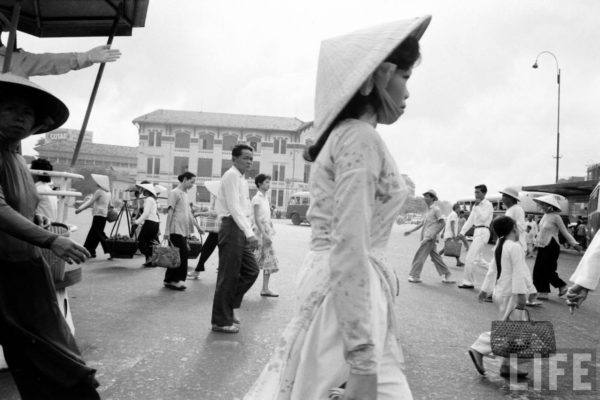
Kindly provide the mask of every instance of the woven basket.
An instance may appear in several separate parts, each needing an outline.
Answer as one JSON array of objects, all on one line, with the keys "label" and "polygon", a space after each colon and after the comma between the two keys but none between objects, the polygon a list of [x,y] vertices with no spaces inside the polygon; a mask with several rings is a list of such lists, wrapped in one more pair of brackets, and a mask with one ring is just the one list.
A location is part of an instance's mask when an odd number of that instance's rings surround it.
[{"label": "woven basket", "polygon": [[133,258],[138,248],[138,241],[126,241],[113,238],[107,238],[104,242],[105,253],[107,251],[110,255],[111,258]]},{"label": "woven basket", "polygon": [[500,321],[492,321],[491,338],[491,342],[492,352],[498,356],[507,357],[511,356],[524,359],[540,357],[545,358],[556,352],[556,347],[554,331],[552,323],[548,321],[530,321],[529,312],[525,309],[528,321],[512,321],[508,320]]},{"label": "woven basket", "polygon": [[[49,249],[40,249],[43,257],[49,266],[54,282],[59,282],[63,280],[65,275],[65,266],[66,262],[55,254]],[[67,225],[58,222],[54,222],[46,229],[49,231],[58,235],[65,237],[69,237],[69,229]]]}]

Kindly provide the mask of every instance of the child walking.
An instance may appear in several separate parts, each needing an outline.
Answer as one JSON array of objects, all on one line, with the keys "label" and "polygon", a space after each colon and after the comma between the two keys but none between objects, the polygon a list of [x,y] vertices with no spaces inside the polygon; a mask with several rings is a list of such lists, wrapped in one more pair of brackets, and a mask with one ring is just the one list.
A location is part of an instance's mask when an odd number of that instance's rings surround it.
[{"label": "child walking", "polygon": [[526,229],[526,239],[527,251],[526,256],[528,257],[532,257],[534,256],[534,252],[535,234],[531,226],[528,225]]},{"label": "child walking", "polygon": [[[506,319],[513,310],[518,310],[511,315],[519,320],[523,319],[527,296],[532,286],[531,274],[526,264],[523,249],[519,241],[519,232],[515,221],[511,217],[501,216],[493,221],[492,226],[499,239],[494,252],[494,259],[489,269],[479,294],[480,301],[484,300],[490,291],[493,291],[493,300],[499,307],[501,320]],[[483,356],[491,354],[490,332],[483,332],[471,346],[468,352],[478,372],[483,375],[485,371],[483,360]],[[511,376],[511,370],[508,358],[504,358],[499,372],[501,376],[507,378]],[[513,376],[521,378],[527,376],[527,371],[512,371]]]}]

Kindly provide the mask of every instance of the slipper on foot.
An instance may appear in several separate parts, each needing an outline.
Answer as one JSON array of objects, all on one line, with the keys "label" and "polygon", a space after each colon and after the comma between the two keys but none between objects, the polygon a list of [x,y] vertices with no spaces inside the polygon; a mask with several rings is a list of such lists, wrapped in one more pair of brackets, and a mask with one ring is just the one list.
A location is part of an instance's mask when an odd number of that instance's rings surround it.
[{"label": "slipper on foot", "polygon": [[469,348],[468,353],[475,367],[479,374],[484,375],[485,375],[485,369],[483,363],[483,358],[480,353],[479,354],[476,350],[470,349]]},{"label": "slipper on foot", "polygon": [[212,327],[212,331],[215,332],[222,333],[235,334],[239,332],[239,327],[235,326],[236,325],[225,326],[221,326],[213,325]]},{"label": "slipper on foot", "polygon": [[279,297],[279,295],[275,293],[271,292],[261,292],[261,294],[260,295],[264,297]]}]

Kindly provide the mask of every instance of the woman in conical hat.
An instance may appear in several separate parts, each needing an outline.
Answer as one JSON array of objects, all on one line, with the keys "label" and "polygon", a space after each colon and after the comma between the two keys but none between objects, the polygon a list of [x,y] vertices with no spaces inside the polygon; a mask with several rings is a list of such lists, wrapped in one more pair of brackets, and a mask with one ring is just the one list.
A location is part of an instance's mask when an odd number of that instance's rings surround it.
[{"label": "woman in conical hat", "polygon": [[145,255],[145,260],[144,267],[150,267],[151,265],[150,259],[152,255],[152,243],[156,241],[159,234],[159,217],[157,203],[156,199],[157,195],[155,187],[150,183],[141,183],[136,185],[140,188],[144,200],[143,211],[135,221],[134,219],[134,224],[141,227],[141,228],[138,238],[140,251]]},{"label": "woman in conical hat", "polygon": [[[385,250],[393,224],[409,192],[386,145],[375,129],[378,124],[392,124],[403,114],[408,96],[407,82],[420,55],[418,41],[428,25],[431,17],[427,17],[394,22],[324,41],[321,46],[317,79],[314,128],[319,140],[307,150],[306,158],[314,163],[310,179],[311,207],[308,216],[312,231],[310,251],[305,259],[298,278],[298,313],[286,328],[279,346],[258,380],[247,395],[246,399],[274,400],[327,399],[330,391],[338,398],[378,400],[411,399],[412,395],[401,367],[402,360],[397,341],[393,302],[398,293],[398,282],[393,270],[384,260]],[[345,386],[345,394],[341,394],[340,386]]]},{"label": "woman in conical hat", "polygon": [[31,176],[22,157],[16,152],[21,140],[35,133],[47,132],[62,125],[68,117],[68,109],[59,99],[24,78],[9,74],[0,74],[0,343],[3,347],[7,362],[22,399],[100,399],[95,389],[98,385],[94,377],[95,371],[85,365],[70,330],[60,311],[55,295],[50,271],[42,257],[39,247],[48,248],[69,263],[83,263],[89,255],[85,248],[67,238],[52,233],[35,224],[36,218],[34,214],[38,201],[36,190]]},{"label": "woman in conical hat", "polygon": [[97,188],[92,197],[79,206],[75,211],[77,215],[86,209],[92,207],[92,223],[85,241],[84,246],[91,255],[92,259],[96,257],[96,249],[100,243],[106,239],[106,235],[104,231],[107,221],[108,210],[112,208],[109,177],[105,175],[95,174],[91,174],[92,179],[96,182]]},{"label": "woman in conical hat", "polygon": [[583,250],[579,244],[568,231],[559,214],[561,208],[554,195],[545,195],[533,199],[542,210],[544,214],[539,224],[539,232],[536,238],[536,244],[538,251],[533,270],[533,282],[538,294],[536,299],[547,300],[551,290],[550,285],[558,289],[558,296],[563,296],[567,291],[567,284],[559,276],[557,270],[558,264],[558,260],[560,253],[559,232],[564,236],[568,243],[578,251]]}]

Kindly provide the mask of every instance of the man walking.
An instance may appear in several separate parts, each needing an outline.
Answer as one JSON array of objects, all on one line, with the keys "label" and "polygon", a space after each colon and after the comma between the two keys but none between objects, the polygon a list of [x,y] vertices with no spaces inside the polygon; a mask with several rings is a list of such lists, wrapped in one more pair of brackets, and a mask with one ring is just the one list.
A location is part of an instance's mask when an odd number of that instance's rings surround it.
[{"label": "man walking", "polygon": [[439,275],[443,276],[442,283],[455,283],[455,281],[450,279],[451,273],[441,257],[436,250],[437,237],[444,226],[444,218],[439,208],[435,203],[438,199],[435,191],[431,189],[422,194],[428,207],[428,210],[422,223],[421,223],[411,230],[405,232],[404,235],[407,236],[418,229],[423,228],[421,234],[421,242],[412,262],[412,268],[409,274],[408,282],[417,283],[421,282],[420,276],[425,260],[429,255]]},{"label": "man walking", "polygon": [[483,184],[475,186],[474,193],[475,203],[467,220],[460,232],[459,237],[464,239],[467,231],[472,227],[474,227],[473,241],[466,255],[466,265],[462,283],[457,286],[463,289],[474,289],[474,279],[475,261],[481,257],[481,253],[488,241],[490,236],[490,226],[493,216],[493,205],[485,197],[487,193],[487,186]]},{"label": "man walking", "polygon": [[248,291],[258,277],[259,269],[252,251],[258,246],[258,240],[254,234],[251,223],[252,210],[249,195],[249,189],[244,174],[252,166],[253,156],[253,150],[249,145],[239,144],[232,149],[233,166],[223,174],[216,203],[216,210],[221,223],[218,240],[219,254],[219,266],[212,313],[212,330],[216,332],[231,333],[239,333],[239,327],[233,324],[241,323],[234,314],[234,309],[240,308],[244,294]]}]

